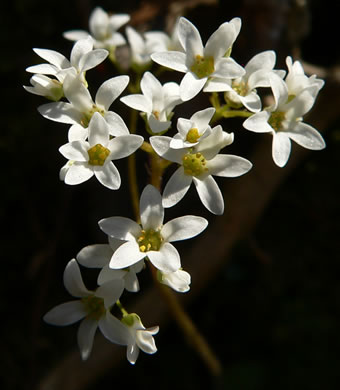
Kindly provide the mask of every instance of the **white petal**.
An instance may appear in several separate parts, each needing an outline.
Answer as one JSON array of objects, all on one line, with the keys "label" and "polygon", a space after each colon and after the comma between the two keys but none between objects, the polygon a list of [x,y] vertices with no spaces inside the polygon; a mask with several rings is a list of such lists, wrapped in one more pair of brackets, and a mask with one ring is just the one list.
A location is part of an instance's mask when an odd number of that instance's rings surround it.
[{"label": "white petal", "polygon": [[93,343],[94,337],[98,324],[98,323],[95,319],[89,318],[85,318],[80,324],[77,334],[77,339],[82,359],[83,360],[87,360],[92,350]]},{"label": "white petal", "polygon": [[27,72],[32,73],[39,74],[52,75],[56,75],[58,71],[58,70],[54,65],[46,64],[38,64],[40,65],[31,66],[27,68],[26,69]]},{"label": "white petal", "polygon": [[156,134],[159,133],[160,133],[168,129],[171,125],[171,121],[161,121],[155,118],[153,114],[150,114],[148,118],[148,122],[152,132]]},{"label": "white petal", "polygon": [[77,123],[78,124],[73,124],[70,128],[68,132],[68,138],[69,142],[76,141],[80,141],[78,140],[84,141],[87,139],[88,135],[88,128],[84,128],[84,127]]},{"label": "white petal", "polygon": [[95,297],[99,297],[104,299],[104,304],[105,308],[109,310],[117,301],[121,296],[124,289],[124,281],[121,279],[113,279],[102,284],[98,287],[95,293]]},{"label": "white petal", "polygon": [[[127,274],[126,275],[124,279],[125,281],[125,289],[130,292],[138,292],[140,288],[139,285],[138,279],[135,273],[130,271],[129,271],[125,273]],[[131,267],[130,268],[131,270]]]},{"label": "white petal", "polygon": [[108,50],[102,49],[97,49],[87,53],[81,57],[79,64],[79,70],[82,72],[86,72],[87,70],[92,69],[101,63],[106,59],[109,54]]},{"label": "white petal", "polygon": [[208,160],[207,166],[211,175],[226,177],[237,177],[242,175],[246,173],[251,169],[252,165],[248,160],[241,157],[232,155],[218,154],[212,160]]},{"label": "white petal", "polygon": [[324,149],[326,145],[324,140],[318,131],[311,126],[302,122],[297,122],[293,128],[289,128],[289,130],[284,133],[301,146],[311,150],[319,150]]},{"label": "white petal", "polygon": [[274,131],[273,135],[272,152],[273,159],[276,165],[280,167],[281,167],[285,166],[289,158],[291,149],[291,142],[289,138],[286,134],[282,132],[279,132],[275,133]]},{"label": "white petal", "polygon": [[219,58],[224,56],[228,50],[232,45],[234,41],[234,35],[235,30],[233,24],[226,22],[219,26],[219,27],[210,37],[207,42],[204,51],[204,56],[212,56],[215,60]]},{"label": "white petal", "polygon": [[178,270],[181,266],[180,261],[180,257],[177,250],[171,243],[165,242],[161,247],[159,251],[150,251],[146,253],[149,259],[154,266],[161,271],[166,272],[174,272]]},{"label": "white petal", "polygon": [[95,166],[94,169],[94,173],[99,182],[106,187],[110,189],[115,190],[119,189],[121,184],[121,180],[119,172],[115,165],[110,161],[106,163],[105,162],[104,166]]},{"label": "white petal", "polygon": [[217,184],[211,175],[207,175],[203,180],[193,177],[194,183],[199,196],[203,204],[208,210],[214,214],[218,215],[222,215],[224,210],[224,204],[223,197],[219,188]]},{"label": "white petal", "polygon": [[72,259],[67,265],[64,272],[63,276],[63,280],[65,287],[70,294],[75,297],[84,297],[89,295],[90,291],[86,288],[84,284],[81,276],[80,269],[75,259]]},{"label": "white petal", "polygon": [[152,101],[150,100],[145,96],[141,94],[135,94],[131,95],[125,96],[120,99],[123,103],[132,108],[136,110],[148,113],[152,113]]},{"label": "white petal", "polygon": [[261,109],[261,100],[259,96],[254,92],[250,92],[250,93],[243,97],[244,96],[239,96],[239,98],[242,103],[249,111],[254,112],[259,112]]},{"label": "white petal", "polygon": [[207,80],[207,77],[206,77],[199,79],[193,74],[193,73],[190,72],[186,73],[181,82],[180,87],[180,96],[183,101],[187,101],[193,98],[201,91]]},{"label": "white petal", "polygon": [[109,142],[109,148],[111,152],[109,158],[113,160],[117,160],[128,156],[135,152],[142,144],[144,140],[142,136],[137,135],[133,134],[124,135],[117,137],[113,139]]},{"label": "white petal", "polygon": [[79,77],[67,76],[64,81],[63,85],[65,97],[68,99],[77,110],[86,113],[93,108],[93,104],[92,98],[89,91],[85,86]]},{"label": "white petal", "polygon": [[164,189],[163,196],[163,206],[167,208],[173,206],[179,202],[185,195],[189,189],[192,182],[192,176],[186,175],[184,174],[184,170],[182,166],[180,166],[171,177],[167,183]]},{"label": "white petal", "polygon": [[127,241],[116,250],[111,259],[109,266],[113,269],[120,269],[128,267],[138,262],[146,256],[146,253],[140,251],[139,247],[136,241]]},{"label": "white petal", "polygon": [[170,287],[176,291],[182,293],[186,292],[190,290],[191,277],[189,273],[180,269],[178,271],[171,273],[162,273],[161,278],[162,278],[160,282]]},{"label": "white petal", "polygon": [[91,245],[85,247],[80,250],[76,257],[77,261],[82,265],[89,268],[101,268],[108,264],[112,256],[113,252],[112,248],[107,244],[97,244]]},{"label": "white petal", "polygon": [[275,105],[273,106],[272,110],[275,110],[286,103],[288,99],[288,89],[286,83],[279,76],[274,73],[269,74],[269,79],[275,101]]},{"label": "white petal", "polygon": [[132,343],[128,345],[127,352],[127,357],[128,361],[132,364],[136,364],[135,363],[139,355],[139,350],[138,346],[134,343]]},{"label": "white petal", "polygon": [[204,157],[209,160],[214,157],[215,157],[217,153],[221,150],[222,147],[224,147],[224,133],[222,129],[221,125],[217,125],[212,131],[210,135],[202,140],[196,147],[197,151],[203,153]]},{"label": "white petal", "polygon": [[69,168],[65,176],[64,182],[69,185],[75,185],[80,184],[90,179],[94,174],[94,172],[92,168],[86,163],[78,162],[74,162]]},{"label": "white petal", "polygon": [[88,131],[88,138],[90,146],[91,147],[100,144],[105,147],[106,147],[109,140],[109,128],[107,123],[103,117],[99,112],[95,112],[90,121]]},{"label": "white petal", "polygon": [[122,240],[135,240],[135,238],[140,236],[141,232],[141,228],[139,224],[132,220],[124,217],[108,217],[110,218],[103,219],[98,222],[100,229],[110,236]]},{"label": "white petal", "polygon": [[[117,269],[117,270],[109,268],[109,264],[108,264],[103,267],[98,276],[97,281],[98,285],[101,285],[109,281],[117,279],[123,279],[127,273],[129,273],[127,270],[123,269]],[[111,258],[113,253],[112,252],[109,261]]]},{"label": "white petal", "polygon": [[182,163],[182,157],[186,152],[186,150],[175,150],[170,148],[170,143],[172,139],[171,137],[163,136],[152,136],[149,140],[153,148],[158,155],[170,161],[176,162],[180,164]]},{"label": "white petal", "polygon": [[158,80],[153,74],[149,72],[145,72],[141,80],[140,84],[142,92],[146,97],[152,101],[155,99],[156,100],[163,100],[163,96],[162,87],[161,83]]},{"label": "white petal", "polygon": [[207,127],[215,112],[215,108],[211,107],[208,108],[203,110],[198,111],[191,116],[190,120],[195,123],[196,126],[199,130],[199,132],[205,131]]},{"label": "white petal", "polygon": [[184,53],[175,51],[170,51],[172,52],[160,52],[154,53],[151,55],[151,59],[155,62],[165,67],[181,72],[185,72],[187,71],[186,60],[186,56]]},{"label": "white petal", "polygon": [[64,145],[63,145],[59,148],[59,152],[67,159],[81,162],[85,162],[89,160],[88,151],[88,143],[85,141],[73,141]]},{"label": "white petal", "polygon": [[130,334],[128,328],[124,324],[111,314],[112,313],[107,312],[106,316],[101,318],[98,325],[103,335],[109,340],[113,343],[120,345],[127,345],[130,338]]},{"label": "white petal", "polygon": [[236,63],[236,61],[229,57],[227,58],[221,58],[215,65],[215,70],[212,76],[214,77],[221,78],[233,78],[242,77],[245,73],[245,71],[243,67]]},{"label": "white petal", "polygon": [[270,132],[271,133],[273,132],[273,128],[268,124],[269,116],[270,118],[270,113],[266,111],[262,111],[258,113],[257,113],[246,119],[243,123],[243,127],[248,130],[258,133],[266,133]]},{"label": "white petal", "polygon": [[114,14],[110,16],[109,17],[109,23],[112,29],[115,31],[117,30],[125,24],[129,22],[130,18],[130,15],[126,14]]},{"label": "white petal", "polygon": [[95,98],[96,104],[103,105],[107,111],[111,105],[124,90],[127,86],[129,82],[129,76],[122,75],[124,76],[119,76],[111,78],[106,81],[100,86],[98,90]]},{"label": "white petal", "polygon": [[78,70],[80,70],[80,61],[82,57],[83,56],[87,53],[93,50],[93,41],[92,37],[89,36],[76,42],[73,47],[71,52],[70,59],[71,65],[77,69]]},{"label": "white petal", "polygon": [[269,51],[264,51],[256,55],[249,61],[245,67],[247,74],[252,74],[260,69],[268,70],[272,70],[275,64],[276,60],[276,55],[275,51],[271,50],[267,50]]},{"label": "white petal", "polygon": [[66,58],[65,56],[60,53],[53,50],[34,48],[36,49],[33,49],[36,54],[53,65],[55,65],[57,68],[62,69],[70,67],[70,63]]},{"label": "white petal", "polygon": [[76,110],[72,104],[64,102],[56,102],[54,103],[50,103],[44,104],[38,107],[39,113],[44,117],[53,121],[70,124],[80,123],[82,119],[82,114],[77,110]]},{"label": "white petal", "polygon": [[157,352],[157,350],[154,339],[152,335],[158,332],[158,327],[154,327],[151,332],[147,330],[149,329],[143,330],[137,330],[136,335],[136,342],[139,348],[144,352],[149,354],[153,354]]},{"label": "white petal", "polygon": [[197,55],[203,56],[203,46],[199,31],[197,29],[187,18],[181,17],[179,22],[178,29],[178,34],[180,42],[186,52],[188,58],[193,59]]},{"label": "white petal", "polygon": [[129,134],[129,131],[124,121],[119,115],[114,112],[110,111],[108,111],[105,115],[104,117],[107,122],[109,125],[109,129],[110,135],[112,135],[116,137],[127,135]]},{"label": "white petal", "polygon": [[147,185],[144,189],[141,195],[140,200],[140,213],[141,221],[143,229],[147,230],[152,229],[157,230],[162,226],[164,217],[164,209],[162,205],[162,198],[159,192],[155,187],[151,185]]},{"label": "white petal", "polygon": [[71,30],[63,33],[63,37],[69,40],[73,41],[77,41],[84,38],[88,37],[89,33],[87,31],[81,30]]},{"label": "white petal", "polygon": [[72,324],[80,320],[85,317],[87,313],[83,304],[80,300],[76,300],[68,302],[59,305],[55,307],[45,314],[43,318],[45,322],[54,325],[60,326],[64,326]]},{"label": "white petal", "polygon": [[208,221],[204,218],[190,215],[191,216],[184,216],[176,218],[166,223],[162,228],[161,233],[165,241],[171,242],[188,239],[193,237],[201,233],[208,225]]}]

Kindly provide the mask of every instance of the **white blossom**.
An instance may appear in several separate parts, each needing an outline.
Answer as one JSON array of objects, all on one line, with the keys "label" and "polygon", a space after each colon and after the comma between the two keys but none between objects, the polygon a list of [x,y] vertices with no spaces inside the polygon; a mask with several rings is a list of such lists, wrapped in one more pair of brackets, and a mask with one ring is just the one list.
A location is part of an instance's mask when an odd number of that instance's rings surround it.
[{"label": "white blossom", "polygon": [[74,140],[78,137],[84,140],[84,136],[79,135],[87,132],[81,131],[80,126],[85,129],[88,127],[92,117],[96,112],[101,114],[109,127],[110,134],[114,136],[128,135],[129,131],[126,126],[122,118],[116,113],[109,110],[112,103],[116,100],[126,87],[129,81],[129,77],[124,75],[111,78],[105,81],[99,88],[93,101],[89,91],[78,77],[67,76],[64,82],[64,93],[69,102],[61,102],[49,103],[39,106],[38,110],[42,116],[53,121],[75,125],[75,128],[71,127],[70,132],[78,135],[68,136],[70,140]]},{"label": "white blossom", "polygon": [[179,118],[177,124],[178,133],[174,136],[170,142],[170,148],[177,149],[188,148],[196,146],[200,142],[204,139],[211,134],[212,130],[209,124],[216,110],[212,107],[199,111],[193,114],[189,120],[184,118]]},{"label": "white blossom", "polygon": [[221,126],[219,125],[212,129],[211,135],[205,138],[198,144],[192,148],[172,149],[170,146],[172,139],[166,136],[154,136],[150,138],[150,142],[156,153],[165,159],[179,164],[179,167],[170,178],[165,187],[163,193],[163,207],[171,207],[178,203],[185,195],[193,182],[200,198],[204,206],[211,212],[218,215],[223,214],[224,208],[224,203],[222,194],[213,176],[230,177],[236,177],[244,174],[250,170],[252,165],[248,160],[234,155],[218,154],[221,149],[227,145],[233,142],[233,133],[229,134],[223,131]]},{"label": "white blossom", "polygon": [[103,48],[113,52],[115,47],[123,45],[126,43],[125,38],[117,30],[130,20],[130,16],[127,14],[116,14],[110,15],[100,7],[96,7],[92,12],[89,19],[89,32],[82,30],[72,30],[64,32],[63,36],[67,39],[74,41],[80,40],[90,35],[94,39],[94,48]]},{"label": "white blossom", "polygon": [[260,112],[255,114],[248,118],[243,122],[243,126],[248,130],[258,133],[269,133],[273,136],[272,151],[273,160],[277,166],[281,167],[285,166],[289,158],[291,150],[291,139],[301,146],[311,150],[320,150],[325,147],[325,143],[319,132],[311,126],[302,122],[304,115],[310,110],[314,103],[315,99],[311,93],[309,88],[304,89],[296,96],[289,98],[289,92],[286,82],[276,75],[271,75],[270,80],[275,102],[273,105]]},{"label": "white blossom", "polygon": [[80,140],[73,141],[62,146],[58,149],[64,157],[68,158],[71,162],[67,168],[63,167],[61,174],[66,184],[74,185],[79,184],[95,176],[101,184],[110,189],[116,190],[120,187],[121,181],[119,172],[112,161],[126,157],[131,154],[140,147],[143,141],[143,136],[128,134],[110,139],[109,129],[107,124],[103,117],[97,112],[95,112],[90,122],[89,129],[88,141]]},{"label": "white blossom", "polygon": [[31,86],[24,86],[25,90],[33,94],[46,97],[47,99],[55,101],[59,101],[64,95],[62,82],[57,79],[48,77],[48,76],[41,74],[34,74],[30,79]]},{"label": "white blossom", "polygon": [[[219,92],[224,91],[226,92],[225,96],[233,105],[246,107],[249,111],[256,112],[260,111],[261,107],[261,100],[255,88],[262,87],[270,87],[269,76],[273,71],[276,60],[276,55],[274,51],[265,51],[254,56],[247,64],[244,69],[246,73],[242,76],[234,79],[211,78],[204,89],[204,92]],[[285,73],[284,71],[276,71],[283,77]]]},{"label": "white blossom", "polygon": [[123,217],[111,217],[99,221],[99,226],[106,234],[117,239],[125,241],[114,253],[110,262],[110,268],[117,269],[125,268],[137,263],[143,259],[148,258],[154,267],[165,273],[174,272],[181,268],[180,257],[176,249],[171,242],[192,238],[202,232],[207,226],[208,222],[204,218],[196,216],[183,216],[169,221],[163,225],[164,213],[164,209],[162,205],[162,198],[158,190],[151,185],[147,185],[143,191],[140,200],[140,211],[141,225],[130,219]]},{"label": "white blossom", "polygon": [[126,96],[120,99],[125,104],[134,109],[141,111],[146,114],[146,119],[149,126],[153,133],[159,133],[168,129],[171,125],[171,118],[174,107],[182,102],[179,95],[179,85],[173,82],[169,82],[162,85],[154,75],[149,72],[145,72],[140,83],[142,94],[134,94]]},{"label": "white blossom", "polygon": [[241,22],[239,18],[235,18],[230,22],[223,23],[210,37],[205,46],[203,46],[199,32],[195,26],[186,18],[182,17],[179,22],[178,32],[179,40],[186,53],[178,51],[167,51],[155,53],[151,55],[152,60],[159,64],[186,74],[182,80],[180,86],[180,95],[183,101],[189,100],[198,94],[202,89],[206,83],[209,77],[230,78],[241,77],[244,73],[244,69],[232,59],[226,55],[231,48],[239,32]]},{"label": "white blossom", "polygon": [[191,277],[189,273],[181,269],[177,270],[177,271],[169,273],[165,273],[158,271],[158,274],[157,274],[159,282],[166,285],[170,287],[174,290],[182,293],[186,292],[190,290]]},{"label": "white blossom", "polygon": [[78,329],[77,337],[82,359],[86,360],[91,353],[94,337],[97,328],[98,326],[105,337],[112,341],[113,335],[119,339],[121,324],[119,320],[112,316],[110,309],[120,297],[124,288],[124,284],[122,280],[113,280],[106,283],[99,287],[94,291],[88,290],[85,286],[82,279],[79,267],[75,259],[72,259],[67,265],[64,272],[64,284],[69,293],[73,296],[80,299],[61,304],[55,307],[45,314],[44,319],[47,323],[54,325],[63,326],[69,325],[82,320]]}]

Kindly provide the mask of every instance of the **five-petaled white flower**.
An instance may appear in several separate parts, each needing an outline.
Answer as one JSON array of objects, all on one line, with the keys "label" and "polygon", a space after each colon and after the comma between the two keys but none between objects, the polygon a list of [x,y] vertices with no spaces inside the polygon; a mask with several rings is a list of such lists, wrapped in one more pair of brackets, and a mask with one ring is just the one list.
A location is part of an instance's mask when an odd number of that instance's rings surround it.
[{"label": "five-petaled white flower", "polygon": [[181,17],[179,22],[178,31],[179,40],[185,51],[185,53],[177,51],[168,51],[155,53],[151,55],[152,60],[159,64],[186,74],[182,80],[180,86],[180,95],[183,101],[189,100],[198,94],[202,89],[206,83],[209,77],[230,78],[241,77],[244,73],[244,69],[228,56],[231,48],[239,32],[241,22],[239,18],[235,18],[231,21],[222,24],[211,36],[204,47],[198,30],[190,21],[183,17]]},{"label": "five-petaled white flower", "polygon": [[205,138],[198,144],[192,148],[172,149],[170,146],[172,139],[166,136],[154,136],[150,138],[150,142],[156,153],[165,159],[179,164],[179,167],[170,178],[165,187],[163,193],[163,207],[171,207],[178,203],[184,196],[190,187],[193,181],[199,196],[204,206],[211,212],[218,215],[222,214],[224,210],[224,203],[222,194],[217,184],[212,175],[224,177],[237,177],[244,174],[250,170],[252,165],[248,160],[234,155],[218,154],[221,149],[233,142],[233,133],[229,134],[223,131],[221,126],[219,125],[212,129],[211,135]]},{"label": "five-petaled white flower", "polygon": [[[94,47],[99,48],[104,48],[112,52],[113,52],[116,46],[120,46],[126,43],[124,37],[116,31],[130,20],[130,16],[127,14],[116,14],[110,15],[100,7],[96,7],[92,12],[89,19],[89,30],[94,42]],[[88,36],[89,32],[82,30],[69,30],[62,35],[66,38],[73,41],[77,41]]]},{"label": "five-petaled white flower", "polygon": [[310,110],[314,103],[315,99],[309,88],[303,89],[297,96],[293,95],[291,99],[286,82],[273,73],[270,77],[270,81],[275,101],[273,105],[260,112],[255,114],[248,118],[243,122],[243,126],[248,130],[258,133],[269,133],[273,135],[272,152],[273,160],[277,166],[281,167],[285,166],[289,158],[291,150],[291,139],[301,146],[311,150],[320,150],[325,147],[325,143],[319,132],[311,126],[302,122],[303,116]]},{"label": "five-petaled white flower", "polygon": [[158,79],[149,72],[145,72],[141,80],[140,86],[143,94],[135,94],[122,97],[120,100],[131,108],[144,112],[146,115],[147,122],[150,128],[152,133],[159,133],[168,129],[171,125],[170,119],[172,115],[172,111],[174,107],[182,102],[179,95],[179,85],[173,82],[166,83],[162,86]]},{"label": "five-petaled white flower", "polygon": [[[276,60],[276,55],[274,51],[265,51],[256,55],[249,61],[245,67],[245,73],[243,76],[233,79],[211,78],[204,89],[204,92],[219,92],[224,91],[226,92],[225,96],[232,105],[237,106],[245,106],[249,111],[256,112],[260,111],[261,107],[261,100],[255,89],[261,87],[270,87],[269,76],[273,70]],[[284,77],[285,73],[286,72],[275,70],[280,76]]]},{"label": "five-petaled white flower", "polygon": [[106,122],[100,113],[95,112],[90,122],[89,129],[88,141],[82,140],[76,140],[61,146],[59,150],[63,156],[69,159],[71,163],[68,166],[65,173],[65,168],[62,168],[61,177],[67,184],[74,185],[79,184],[89,179],[95,175],[99,182],[108,188],[115,190],[119,188],[121,183],[119,172],[111,161],[127,157],[140,147],[143,141],[143,136],[128,134],[110,139],[109,129]]},{"label": "five-petaled white flower", "polygon": [[215,110],[213,107],[209,107],[209,108],[199,111],[193,114],[189,120],[184,118],[179,118],[177,124],[178,133],[174,136],[170,142],[170,148],[176,149],[189,148],[195,146],[205,138],[211,134],[212,130],[209,123],[215,112]]},{"label": "five-petaled white flower", "polygon": [[87,37],[76,42],[73,47],[70,56],[70,61],[62,54],[53,50],[34,48],[34,52],[49,63],[42,64],[28,67],[25,71],[32,73],[48,75],[52,75],[56,77],[59,82],[63,82],[68,74],[74,76],[78,75],[83,83],[86,84],[85,77],[85,72],[95,67],[105,60],[108,55],[108,51],[103,49],[93,49],[94,40],[89,36]]},{"label": "five-petaled white flower", "polygon": [[114,253],[110,262],[110,267],[114,269],[119,269],[128,267],[147,257],[158,270],[166,273],[175,272],[181,268],[180,257],[176,249],[170,242],[189,239],[199,234],[206,228],[208,223],[206,219],[196,216],[183,216],[169,221],[163,225],[164,213],[164,209],[162,205],[162,198],[158,190],[151,185],[147,185],[143,191],[140,200],[140,211],[141,225],[130,219],[123,217],[111,217],[99,221],[100,228],[107,234],[112,237],[125,241]]},{"label": "five-petaled white flower", "polygon": [[122,332],[121,322],[110,313],[111,307],[115,304],[122,294],[124,287],[124,282],[121,280],[112,280],[98,287],[95,291],[91,291],[86,288],[83,282],[78,264],[74,258],[67,265],[64,272],[64,283],[65,287],[71,295],[79,299],[61,304],[55,307],[45,314],[44,319],[48,324],[63,326],[69,325],[82,320],[78,330],[77,337],[82,359],[85,360],[89,357],[92,349],[94,336],[97,328],[98,327],[106,338],[112,341],[113,336],[117,339]]},{"label": "five-petaled white flower", "polygon": [[139,283],[136,274],[144,268],[144,262],[143,260],[127,268],[121,269],[113,269],[108,267],[113,254],[118,247],[124,242],[108,236],[109,244],[97,244],[84,247],[76,256],[77,261],[82,265],[89,268],[101,268],[97,281],[99,286],[108,281],[116,279],[122,279],[125,284],[125,289],[131,292],[135,292],[139,291]]},{"label": "five-petaled white flower", "polygon": [[96,94],[94,103],[88,90],[78,77],[67,76],[64,82],[64,93],[69,102],[57,102],[44,104],[38,107],[40,114],[46,118],[57,122],[70,124],[72,125],[69,131],[69,141],[80,139],[86,139],[88,133],[87,128],[95,112],[100,113],[104,118],[109,127],[110,134],[114,136],[128,135],[129,131],[126,126],[123,119],[116,113],[108,109],[123,91],[129,83],[129,77],[124,75],[111,78],[105,81],[99,88]]}]

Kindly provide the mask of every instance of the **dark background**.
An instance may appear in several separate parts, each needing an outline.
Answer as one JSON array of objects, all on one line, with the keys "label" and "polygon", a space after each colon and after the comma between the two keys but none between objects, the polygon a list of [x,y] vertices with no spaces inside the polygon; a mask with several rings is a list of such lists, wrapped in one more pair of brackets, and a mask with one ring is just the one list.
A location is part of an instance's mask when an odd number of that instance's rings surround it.
[{"label": "dark background", "polygon": [[[339,160],[340,120],[338,116],[323,134],[328,147],[323,151],[310,153],[277,190],[251,234],[235,246],[232,254],[215,279],[187,309],[223,363],[223,375],[215,381],[200,360],[186,344],[179,330],[172,322],[155,337],[159,352],[152,357],[141,353],[135,368],[124,362],[117,368],[112,368],[90,388],[143,385],[165,389],[204,388],[237,390],[278,389],[337,389],[340,369],[339,308],[340,296],[339,273]],[[124,161],[116,163],[122,175],[122,189],[114,192],[107,190],[94,180],[73,188],[58,180],[59,169],[66,162],[57,149],[67,141],[67,125],[51,122],[39,116],[36,107],[46,101],[23,90],[22,85],[29,85],[30,76],[24,69],[40,61],[33,51],[33,47],[54,49],[69,57],[72,44],[62,38],[62,31],[78,28],[88,29],[88,15],[95,6],[100,5],[107,11],[132,13],[135,28],[162,29],[170,2],[112,1],[18,1],[6,2],[1,13],[1,65],[2,87],[0,153],[2,161],[2,198],[0,211],[2,223],[2,271],[0,307],[3,325],[0,361],[1,389],[36,389],[40,381],[75,345],[76,326],[59,329],[43,324],[42,317],[47,310],[69,298],[63,289],[62,276],[65,265],[85,245],[105,242],[105,237],[99,230],[96,222],[102,218],[115,215],[133,216],[126,194],[128,190]],[[305,61],[330,69],[339,65],[338,3],[329,1],[307,1],[308,11],[300,12],[294,1],[244,1],[234,2],[221,1],[216,5],[194,5],[185,15],[199,28],[204,42],[222,22],[237,16],[242,17],[243,25],[232,55],[242,65],[261,50],[272,49],[277,50],[279,68],[284,68],[284,59],[299,47]],[[246,157],[255,146],[254,135],[242,130],[241,122],[234,121],[232,130],[242,141],[239,154]],[[200,214],[212,219],[200,206],[192,189],[192,200],[184,200],[183,212]],[[115,74],[107,63],[92,82],[99,84]],[[181,115],[188,118],[195,109],[188,104],[188,112],[181,111]],[[116,102],[115,110],[124,114],[123,104]],[[144,275],[142,287],[150,281]],[[141,176],[140,181],[143,187],[147,178]]]}]

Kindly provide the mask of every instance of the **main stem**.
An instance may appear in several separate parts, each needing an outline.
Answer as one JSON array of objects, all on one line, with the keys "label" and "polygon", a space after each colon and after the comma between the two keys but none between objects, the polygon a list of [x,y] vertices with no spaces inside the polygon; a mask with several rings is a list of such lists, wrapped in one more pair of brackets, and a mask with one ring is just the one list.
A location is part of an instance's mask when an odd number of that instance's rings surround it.
[{"label": "main stem", "polygon": [[[163,298],[177,323],[185,335],[188,341],[205,363],[212,375],[217,376],[221,374],[221,363],[215,355],[207,342],[195,325],[180,303],[173,291],[168,287],[160,283],[157,278],[157,269],[150,264],[150,266],[154,280]],[[162,178],[164,170],[167,165],[164,160],[155,154],[149,154],[150,158],[151,182],[158,190],[160,190]]]}]

